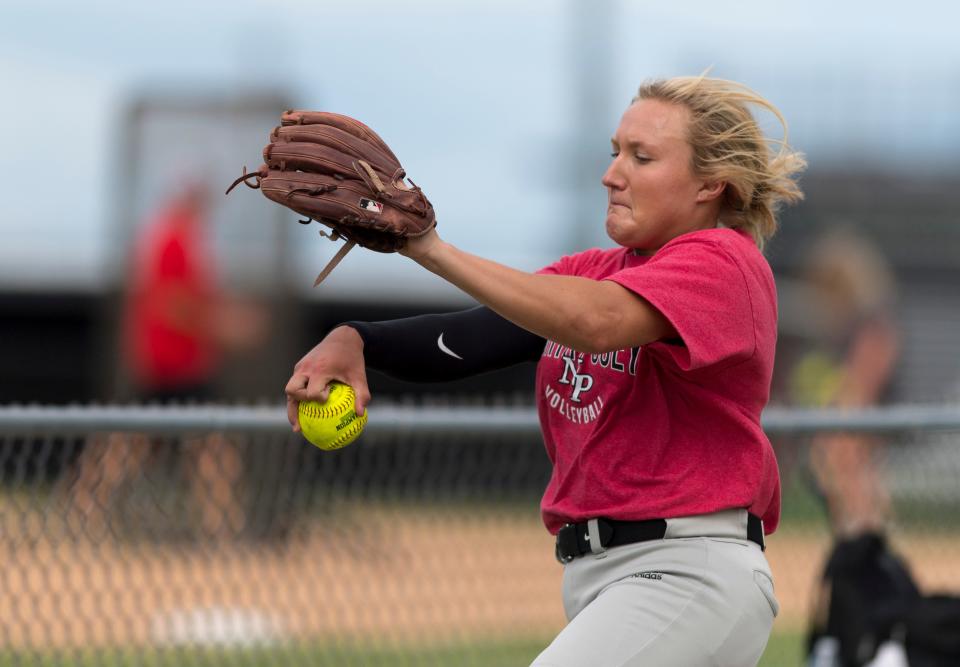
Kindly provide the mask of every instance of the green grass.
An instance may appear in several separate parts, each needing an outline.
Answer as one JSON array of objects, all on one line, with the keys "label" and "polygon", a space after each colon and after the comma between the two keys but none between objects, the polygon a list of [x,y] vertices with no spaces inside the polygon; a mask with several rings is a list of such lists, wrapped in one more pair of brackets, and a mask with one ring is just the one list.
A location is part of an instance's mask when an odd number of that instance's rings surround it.
[{"label": "green grass", "polygon": [[[150,667],[195,665],[199,667],[256,667],[274,665],[289,665],[323,667],[526,667],[549,642],[549,638],[491,643],[468,643],[431,648],[332,647],[328,645],[306,645],[299,647],[269,648],[243,650],[208,648],[172,649],[144,652],[122,651],[95,651],[49,654],[3,652],[0,656],[0,667],[28,666],[36,667],[124,667],[133,665]],[[799,667],[802,663],[801,652],[802,638],[800,634],[777,633],[772,635],[760,667]]]},{"label": "green grass", "polygon": [[803,663],[803,653],[804,635],[799,632],[788,633],[784,632],[774,632],[771,636],[763,656],[758,667],[800,667]]},{"label": "green grass", "polygon": [[0,653],[0,667],[28,666],[33,667],[106,667],[137,666],[150,667],[195,665],[199,667],[247,667],[275,665],[290,665],[320,667],[428,667],[468,666],[475,667],[510,667],[529,664],[548,640],[527,640],[483,645],[479,644],[463,644],[444,647],[422,648],[333,647],[328,645],[289,646],[281,648],[239,649],[193,648],[144,651],[95,651],[49,654]]}]

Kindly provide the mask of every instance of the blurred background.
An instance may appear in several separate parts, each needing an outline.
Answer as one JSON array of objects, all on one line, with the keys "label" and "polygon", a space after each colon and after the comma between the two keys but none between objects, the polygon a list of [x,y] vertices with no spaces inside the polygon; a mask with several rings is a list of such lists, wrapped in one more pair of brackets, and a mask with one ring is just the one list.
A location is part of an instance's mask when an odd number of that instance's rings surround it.
[{"label": "blurred background", "polygon": [[9,160],[0,212],[0,312],[4,322],[0,398],[57,402],[115,398],[115,306],[127,283],[134,233],[189,179],[202,176],[211,191],[210,226],[221,273],[230,289],[279,311],[255,374],[223,383],[219,391],[243,398],[274,397],[289,363],[336,318],[462,306],[465,298],[400,258],[354,252],[321,289],[311,289],[312,278],[337,248],[253,191],[219,195],[244,166],[254,169],[279,111],[287,107],[334,110],[362,119],[386,138],[434,202],[444,236],[462,248],[529,270],[580,248],[606,244],[601,217],[606,194],[600,184],[611,132],[642,79],[704,72],[745,82],[778,104],[790,123],[790,141],[809,156],[805,204],[788,212],[767,254],[780,276],[789,277],[820,230],[845,225],[862,229],[890,260],[901,284],[903,313],[921,344],[905,346],[904,388],[914,400],[934,400],[955,391],[960,359],[951,346],[957,338],[957,226],[953,223],[960,131],[957,45],[950,26],[958,10],[948,3],[930,1],[885,7],[867,3],[738,3],[734,12],[696,1],[672,9],[628,2],[441,3],[293,2],[167,3],[150,8],[117,3],[4,2],[0,62],[8,101],[0,111],[0,132]]},{"label": "blurred background", "polygon": [[[0,6],[0,74],[7,102],[0,106],[0,142],[8,152],[0,202],[0,403],[62,405],[160,400],[168,394],[145,381],[134,323],[149,250],[165,220],[196,222],[199,306],[206,328],[190,382],[196,399],[277,405],[292,364],[334,324],[347,319],[379,319],[466,307],[470,300],[401,258],[356,250],[315,290],[312,279],[339,247],[248,188],[222,195],[230,181],[261,163],[261,150],[284,108],[328,110],[355,116],[381,133],[434,204],[443,237],[468,251],[529,271],[583,248],[609,245],[602,228],[606,194],[599,181],[609,159],[609,138],[641,80],[704,72],[744,82],[777,104],[789,123],[789,142],[808,156],[804,204],[783,213],[781,230],[766,249],[780,289],[780,347],[772,403],[784,407],[857,407],[896,404],[953,405],[960,394],[960,159],[960,44],[955,35],[960,8],[946,1],[773,3],[749,0],[732,4],[546,1],[230,1],[139,3],[5,0]],[[53,438],[7,432],[0,441],[7,492],[4,540],[8,556],[36,563],[40,539],[57,563],[72,507],[81,507],[81,534],[90,533],[89,507],[106,510],[95,543],[108,540],[120,561],[150,533],[150,552],[221,543],[208,534],[224,506],[247,508],[228,528],[248,541],[224,553],[252,558],[265,542],[284,545],[289,571],[310,567],[314,533],[298,542],[292,516],[326,516],[332,504],[353,503],[372,526],[398,526],[394,499],[411,508],[405,521],[463,525],[463,506],[480,540],[517,522],[515,545],[542,557],[505,581],[532,582],[532,572],[548,571],[544,589],[531,589],[530,612],[501,626],[477,611],[478,588],[448,594],[463,621],[447,628],[443,606],[427,608],[408,626],[363,621],[369,590],[343,589],[335,621],[286,625],[291,637],[384,637],[385,646],[494,643],[520,655],[417,654],[438,664],[526,664],[561,623],[550,541],[536,524],[536,499],[549,471],[535,434],[490,437],[467,428],[413,441],[385,431],[336,459],[303,449],[303,441],[273,434],[269,443],[237,428],[197,446],[186,467],[215,472],[183,481],[173,458],[188,452],[192,421],[174,418],[152,431],[178,445],[158,456],[109,454],[149,449],[146,438],[87,428]],[[784,550],[769,552],[786,597],[777,628],[786,642],[768,664],[797,664],[817,568],[846,521],[922,530],[899,545],[932,561],[916,575],[923,583],[959,589],[956,540],[930,535],[937,516],[956,508],[957,435],[918,430],[878,443],[861,439],[839,461],[828,438],[775,433],[785,484]],[[0,614],[0,644],[26,655],[60,647],[192,646],[254,636],[275,643],[290,602],[222,601],[214,594],[186,603],[171,602],[145,621],[131,609],[125,629],[52,631],[62,590],[75,590],[43,570],[10,578],[44,582],[7,595],[9,614]],[[373,375],[370,386],[383,405],[532,405],[533,369],[520,367],[457,383],[419,387]],[[835,480],[852,469],[869,471],[850,488],[884,487],[847,498]],[[478,606],[501,618],[509,604],[488,595]],[[243,562],[237,580],[259,579],[261,563]],[[210,491],[193,511],[178,504],[202,487]],[[200,516],[198,534],[184,531],[177,513]],[[382,664],[342,652],[328,664]],[[313,563],[317,583],[343,563]],[[781,129],[770,117],[759,119],[776,139]],[[479,558],[471,577],[496,569]],[[269,471],[242,484],[243,470]],[[864,519],[863,504],[886,509]],[[24,606],[45,611],[30,622]],[[453,539],[451,562],[464,564]],[[370,555],[370,544],[344,553]]]}]

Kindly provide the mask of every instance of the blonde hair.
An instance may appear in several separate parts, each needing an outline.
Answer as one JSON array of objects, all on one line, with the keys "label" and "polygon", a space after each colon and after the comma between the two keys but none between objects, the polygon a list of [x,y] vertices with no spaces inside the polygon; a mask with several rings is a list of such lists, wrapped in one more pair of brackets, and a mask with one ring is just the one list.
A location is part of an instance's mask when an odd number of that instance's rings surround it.
[{"label": "blonde hair", "polygon": [[811,285],[823,295],[827,295],[836,303],[843,317],[859,319],[881,312],[892,305],[896,297],[896,279],[888,261],[879,247],[861,232],[847,225],[831,227],[819,237],[808,251],[804,267],[805,276]]},{"label": "blonde hair", "polygon": [[[678,77],[644,82],[631,102],[652,99],[683,106],[689,111],[688,140],[693,149],[693,171],[699,176],[726,183],[721,218],[723,226],[747,231],[761,249],[777,230],[777,214],[782,204],[792,204],[804,198],[795,178],[806,166],[805,157],[790,148],[787,142],[787,124],[779,110],[765,98],[741,83],[701,76],[695,77]],[[784,134],[782,141],[766,138],[750,110],[751,105],[767,110],[775,116],[783,128]],[[771,144],[778,146],[776,152],[771,148]]]}]

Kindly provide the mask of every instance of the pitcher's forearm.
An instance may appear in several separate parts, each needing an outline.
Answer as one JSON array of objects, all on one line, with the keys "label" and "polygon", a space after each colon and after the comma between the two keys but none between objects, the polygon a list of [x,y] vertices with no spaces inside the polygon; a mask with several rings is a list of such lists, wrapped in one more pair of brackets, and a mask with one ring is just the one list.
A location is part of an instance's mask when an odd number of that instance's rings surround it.
[{"label": "pitcher's forearm", "polygon": [[[664,324],[662,317],[647,304],[618,285],[579,277],[531,274],[508,267],[463,251],[438,239],[425,253],[413,258],[422,266],[448,281],[517,325],[542,337],[584,352],[602,352],[645,343],[658,338],[663,334]],[[638,313],[637,308],[651,311]]]},{"label": "pitcher's forearm", "polygon": [[542,337],[575,347],[574,343],[581,343],[585,337],[577,330],[576,305],[571,302],[574,294],[565,299],[563,289],[558,285],[551,289],[543,285],[542,276],[526,273],[462,251],[450,244],[441,241],[435,244],[429,254],[415,259],[425,268],[446,280],[512,322]]}]

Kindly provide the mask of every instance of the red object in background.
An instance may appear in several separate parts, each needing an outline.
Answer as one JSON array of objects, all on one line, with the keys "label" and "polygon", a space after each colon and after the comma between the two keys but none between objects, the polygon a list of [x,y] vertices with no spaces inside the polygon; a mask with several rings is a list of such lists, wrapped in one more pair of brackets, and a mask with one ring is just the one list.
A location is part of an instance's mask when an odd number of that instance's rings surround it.
[{"label": "red object in background", "polygon": [[214,262],[205,237],[202,205],[198,198],[188,195],[176,199],[163,208],[145,227],[136,245],[125,322],[127,364],[140,391],[167,390],[209,383],[216,370],[218,356],[213,330],[216,305],[216,291]]}]

